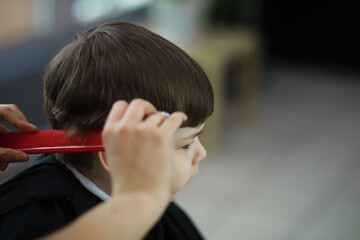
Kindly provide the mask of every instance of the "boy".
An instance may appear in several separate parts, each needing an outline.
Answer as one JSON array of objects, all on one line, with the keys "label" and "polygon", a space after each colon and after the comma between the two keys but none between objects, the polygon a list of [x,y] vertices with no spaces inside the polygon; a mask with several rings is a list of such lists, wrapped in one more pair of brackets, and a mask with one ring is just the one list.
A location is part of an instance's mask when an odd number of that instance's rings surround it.
[{"label": "boy", "polygon": [[[175,149],[168,149],[175,152],[174,175],[171,183],[171,195],[169,202],[174,201],[187,182],[198,173],[198,164],[207,154],[197,137],[203,129],[205,121],[213,112],[213,91],[207,77],[198,64],[183,51],[168,41],[142,27],[127,23],[115,22],[101,25],[88,31],[63,48],[53,59],[44,71],[44,106],[47,117],[53,129],[69,129],[76,138],[83,131],[102,128],[113,103],[118,100],[129,102],[137,98],[142,98],[152,103],[156,109],[168,112],[182,111],[187,114],[188,119],[175,135]],[[33,166],[0,187],[0,227],[8,238],[34,238],[42,236],[67,224],[102,201],[109,199],[112,191],[109,169],[105,152],[86,153],[47,155],[40,157]],[[144,239],[203,239],[199,233],[185,214],[176,204],[171,203],[159,221]],[[166,117],[162,114],[152,114],[146,118],[153,124],[160,125]],[[133,106],[139,105],[142,100],[134,100]],[[123,145],[126,150],[128,142],[124,140]],[[12,195],[17,201],[10,201]],[[126,179],[126,175],[121,176]]]}]

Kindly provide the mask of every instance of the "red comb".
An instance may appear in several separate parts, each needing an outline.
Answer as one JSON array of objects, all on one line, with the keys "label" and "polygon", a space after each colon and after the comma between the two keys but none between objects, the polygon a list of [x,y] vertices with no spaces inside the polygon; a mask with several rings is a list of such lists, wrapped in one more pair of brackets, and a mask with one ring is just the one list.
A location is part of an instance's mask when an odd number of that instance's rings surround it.
[{"label": "red comb", "polygon": [[104,151],[104,147],[101,138],[101,130],[94,130],[85,132],[81,134],[81,140],[76,140],[68,136],[68,131],[62,130],[43,130],[32,133],[16,132],[0,133],[0,147],[5,148],[10,148],[17,149],[29,154],[56,153],[85,152],[89,152]]}]

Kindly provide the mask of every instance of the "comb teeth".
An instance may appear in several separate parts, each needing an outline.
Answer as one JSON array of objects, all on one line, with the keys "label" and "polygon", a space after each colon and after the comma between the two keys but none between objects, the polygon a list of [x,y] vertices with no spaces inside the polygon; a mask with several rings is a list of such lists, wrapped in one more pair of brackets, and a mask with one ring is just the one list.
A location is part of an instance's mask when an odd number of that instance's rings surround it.
[{"label": "comb teeth", "polygon": [[34,133],[14,132],[4,133],[0,133],[0,147],[5,148],[10,148],[17,149],[29,154],[57,153],[83,152],[87,152],[104,151],[104,147],[101,138],[101,130],[96,130],[88,131],[82,134],[81,140],[77,140],[73,139],[68,136],[68,132],[64,130],[44,130],[42,131],[38,131]]}]

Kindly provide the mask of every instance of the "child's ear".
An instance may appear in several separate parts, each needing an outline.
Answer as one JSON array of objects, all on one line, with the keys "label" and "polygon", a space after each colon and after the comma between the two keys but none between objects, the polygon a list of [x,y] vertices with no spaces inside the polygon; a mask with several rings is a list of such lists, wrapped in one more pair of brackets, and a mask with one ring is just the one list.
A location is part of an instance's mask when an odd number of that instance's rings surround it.
[{"label": "child's ear", "polygon": [[110,173],[110,169],[108,165],[105,151],[103,152],[98,152],[98,157],[102,165],[107,172]]}]

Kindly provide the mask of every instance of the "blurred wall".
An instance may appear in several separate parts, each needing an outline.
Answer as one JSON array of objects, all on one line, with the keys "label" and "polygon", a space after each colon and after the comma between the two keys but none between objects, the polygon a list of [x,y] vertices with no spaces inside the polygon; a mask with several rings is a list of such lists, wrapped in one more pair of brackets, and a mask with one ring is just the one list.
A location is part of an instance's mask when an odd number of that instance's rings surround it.
[{"label": "blurred wall", "polygon": [[32,32],[33,24],[33,0],[0,0],[0,36],[0,45],[13,44],[16,42],[23,41],[31,36]]}]

